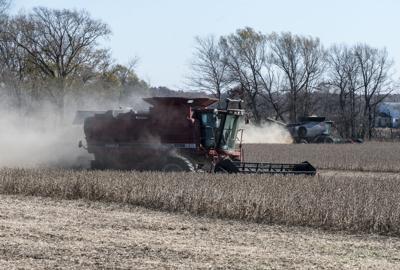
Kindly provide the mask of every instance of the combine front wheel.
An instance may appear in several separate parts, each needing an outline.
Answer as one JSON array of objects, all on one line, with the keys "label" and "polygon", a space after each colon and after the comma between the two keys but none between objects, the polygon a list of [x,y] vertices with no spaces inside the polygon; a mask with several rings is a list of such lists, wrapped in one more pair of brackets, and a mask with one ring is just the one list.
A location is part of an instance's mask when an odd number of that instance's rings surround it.
[{"label": "combine front wheel", "polygon": [[322,143],[329,144],[334,143],[334,141],[332,137],[326,135],[322,135],[318,137],[317,137],[315,141],[317,143]]},{"label": "combine front wheel", "polygon": [[301,138],[305,138],[307,134],[307,129],[305,127],[301,126],[300,128],[299,126],[298,132],[298,136]]},{"label": "combine front wheel", "polygon": [[227,158],[225,158],[217,163],[215,166],[214,172],[219,173],[219,172],[226,173],[238,173],[239,171],[239,170],[232,161],[231,159]]},{"label": "combine front wheel", "polygon": [[186,158],[182,156],[176,155],[172,156],[171,156],[163,163],[162,170],[162,171],[167,172],[194,172],[195,170],[193,164]]},{"label": "combine front wheel", "polygon": [[334,139],[332,137],[328,136],[324,138],[324,143],[334,143]]}]

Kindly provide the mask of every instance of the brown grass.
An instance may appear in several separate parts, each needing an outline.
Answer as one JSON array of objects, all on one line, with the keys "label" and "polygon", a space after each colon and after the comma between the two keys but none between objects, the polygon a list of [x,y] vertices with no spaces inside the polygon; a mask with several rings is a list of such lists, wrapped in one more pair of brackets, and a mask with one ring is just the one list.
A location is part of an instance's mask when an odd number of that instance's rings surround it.
[{"label": "brown grass", "polygon": [[321,175],[316,177],[252,175],[220,175],[181,173],[150,173],[107,171],[79,171],[52,169],[0,169],[0,194],[17,194],[54,197],[66,199],[84,199],[96,201],[116,202],[169,211],[188,212],[197,215],[243,220],[265,223],[312,226],[334,230],[342,230],[383,233],[400,235],[400,205],[397,198],[400,193],[400,176],[387,174],[379,176],[375,174],[345,175]]},{"label": "brown grass", "polygon": [[384,172],[400,172],[400,143],[378,142],[367,142],[362,144],[296,144],[292,145],[276,144],[261,144],[245,145],[244,149],[245,153],[245,160],[250,161],[289,162],[309,161],[319,169],[348,170]]}]

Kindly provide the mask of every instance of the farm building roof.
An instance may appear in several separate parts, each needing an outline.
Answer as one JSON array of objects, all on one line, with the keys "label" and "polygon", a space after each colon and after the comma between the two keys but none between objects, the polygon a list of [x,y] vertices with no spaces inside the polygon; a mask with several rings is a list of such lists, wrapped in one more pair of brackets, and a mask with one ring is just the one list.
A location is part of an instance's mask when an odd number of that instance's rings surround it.
[{"label": "farm building roof", "polygon": [[400,103],[398,102],[382,102],[378,107],[378,111],[381,113],[383,113],[393,118],[400,118]]}]

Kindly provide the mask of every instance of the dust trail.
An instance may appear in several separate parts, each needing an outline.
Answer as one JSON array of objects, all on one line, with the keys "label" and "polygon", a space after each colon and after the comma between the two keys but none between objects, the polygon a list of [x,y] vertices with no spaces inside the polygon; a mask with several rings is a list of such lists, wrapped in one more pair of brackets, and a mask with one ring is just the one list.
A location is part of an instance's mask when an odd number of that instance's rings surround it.
[{"label": "dust trail", "polygon": [[0,121],[0,167],[65,167],[69,168],[74,167],[86,167],[87,165],[83,164],[83,157],[87,155],[87,163],[91,159],[85,152],[78,148],[78,141],[83,138],[82,130],[82,126],[74,126],[71,124],[60,125],[48,119],[32,117],[25,117],[9,113],[5,117],[4,113]]},{"label": "dust trail", "polygon": [[[85,143],[85,138],[83,130],[83,123],[74,126],[73,122],[77,110],[92,110],[96,111],[117,109],[116,110],[124,109],[118,103],[112,100],[99,100],[94,96],[89,96],[70,97],[65,107],[65,113],[62,123],[55,107],[44,100],[35,105],[33,111],[29,113],[24,113],[7,104],[3,99],[0,103],[0,167],[51,167],[74,168],[88,168],[93,156],[84,149],[78,147],[78,143],[81,139]],[[149,105],[142,100],[141,97],[132,95],[128,102],[137,110],[147,109]]]},{"label": "dust trail", "polygon": [[293,140],[288,130],[283,126],[278,124],[272,123],[264,123],[258,126],[250,124],[248,125],[242,125],[243,130],[244,128],[243,139],[243,143],[259,143],[282,144],[292,144]]}]

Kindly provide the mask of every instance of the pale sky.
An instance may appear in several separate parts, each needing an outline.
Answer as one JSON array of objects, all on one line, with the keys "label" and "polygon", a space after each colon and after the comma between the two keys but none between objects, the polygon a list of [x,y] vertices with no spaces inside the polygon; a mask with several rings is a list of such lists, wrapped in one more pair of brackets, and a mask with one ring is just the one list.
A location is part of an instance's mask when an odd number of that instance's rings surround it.
[{"label": "pale sky", "polygon": [[[194,37],[212,34],[218,36],[233,33],[236,29],[248,26],[264,33],[287,31],[297,34],[309,35],[320,38],[326,48],[333,43],[352,44],[362,42],[377,47],[387,47],[390,56],[396,61],[396,70],[400,68],[400,37],[399,33],[400,19],[400,1],[390,0],[263,0],[131,0],[14,0],[12,12],[23,10],[29,11],[32,7],[41,6],[56,8],[69,8],[86,9],[94,18],[102,20],[110,25],[114,35],[103,44],[112,50],[113,56],[120,63],[127,64],[130,58],[138,56],[140,60],[137,73],[153,86],[165,86],[175,89],[184,89],[185,76],[189,75],[189,65],[195,44]],[[396,79],[400,77],[400,73],[396,71]]]}]

